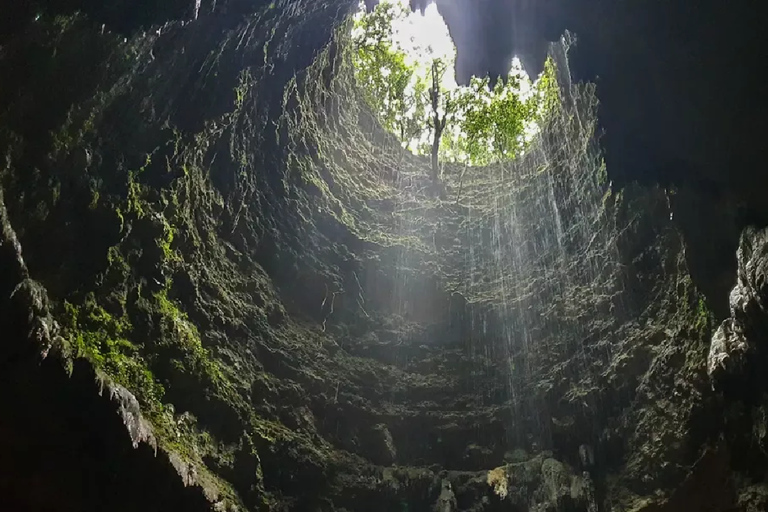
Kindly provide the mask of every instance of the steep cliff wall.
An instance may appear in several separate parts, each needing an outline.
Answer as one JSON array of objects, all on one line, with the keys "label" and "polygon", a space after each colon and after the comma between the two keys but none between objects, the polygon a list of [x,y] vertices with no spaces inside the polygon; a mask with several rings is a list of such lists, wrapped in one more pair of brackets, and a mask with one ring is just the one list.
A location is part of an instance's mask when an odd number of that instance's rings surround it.
[{"label": "steep cliff wall", "polygon": [[[356,94],[344,51],[347,2],[255,3],[247,14],[213,13],[123,37],[85,15],[45,16],[2,48],[0,95],[0,146],[2,150],[0,272],[3,384],[0,492],[16,509],[231,510],[728,510],[761,496],[762,454],[741,459],[752,437],[737,418],[743,395],[713,390],[706,368],[714,317],[688,275],[684,245],[670,213],[671,192],[653,186],[611,189],[597,144],[594,88],[563,84],[561,107],[520,161],[491,169],[445,168],[445,199],[433,197],[426,161],[405,152],[375,122]],[[565,43],[552,47],[564,78],[568,73]]]}]

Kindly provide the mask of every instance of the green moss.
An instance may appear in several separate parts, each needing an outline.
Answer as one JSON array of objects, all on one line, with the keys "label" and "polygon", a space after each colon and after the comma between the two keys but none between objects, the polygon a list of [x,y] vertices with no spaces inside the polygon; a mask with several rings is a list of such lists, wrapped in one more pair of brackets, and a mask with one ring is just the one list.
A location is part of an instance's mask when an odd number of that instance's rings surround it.
[{"label": "green moss", "polygon": [[705,298],[697,288],[690,276],[686,274],[678,280],[677,287],[677,298],[678,304],[675,308],[689,331],[696,338],[709,340],[715,326],[716,320],[714,314],[708,306]]},{"label": "green moss", "polygon": [[65,128],[55,131],[52,135],[52,143],[54,154],[66,153],[70,147],[74,146],[75,140],[72,134]]},{"label": "green moss", "polygon": [[92,99],[85,104],[72,107],[67,113],[63,124],[57,129],[52,132],[52,146],[54,155],[61,155],[69,153],[69,151],[78,147],[90,134],[94,133],[102,111],[109,99],[108,95],[103,92],[96,92]]},{"label": "green moss", "polygon": [[608,177],[607,168],[604,159],[602,159],[599,167],[597,171],[597,177],[598,185],[602,186],[608,184]]},{"label": "green moss", "polygon": [[134,215],[138,218],[142,218],[145,214],[144,207],[144,202],[142,198],[143,194],[142,186],[136,179],[138,173],[131,171],[128,176],[127,209],[128,212]]},{"label": "green moss", "polygon": [[[157,442],[162,449],[175,454],[195,467],[200,484],[207,488],[215,488],[218,495],[233,503],[239,503],[239,499],[231,486],[212,473],[203,462],[203,456],[226,460],[226,447],[219,446],[210,434],[198,428],[196,419],[189,412],[175,416],[173,406],[162,403],[166,391],[156,379],[140,352],[141,347],[130,340],[134,338],[133,327],[127,315],[117,317],[98,304],[94,294],[88,294],[79,307],[68,301],[63,304],[62,326],[69,343],[69,355],[73,358],[84,358],[115,382],[130,390],[138,399],[144,415],[152,424]],[[152,297],[155,306],[165,322],[170,322],[175,328],[173,339],[210,374],[213,363],[201,343],[196,329],[163,290]],[[116,248],[112,248],[107,255],[111,266],[129,268]]]},{"label": "green moss", "polygon": [[601,200],[602,206],[602,208],[604,211],[608,209],[612,203],[613,195],[612,188],[607,186],[606,190],[603,195]]},{"label": "green moss", "polygon": [[174,346],[183,357],[173,362],[177,370],[190,372],[197,375],[212,384],[217,385],[222,383],[224,379],[219,366],[202,344],[199,332],[195,326],[189,319],[185,312],[181,311],[175,302],[168,297],[168,289],[163,289],[153,295],[155,311],[160,317],[160,322],[165,338],[161,343]]},{"label": "green moss", "polygon": [[241,71],[238,78],[238,84],[235,88],[235,109],[239,110],[243,107],[247,94],[254,85],[254,80],[250,72],[250,69],[246,68]]},{"label": "green moss", "polygon": [[92,188],[92,194],[91,201],[89,205],[89,209],[91,210],[95,210],[98,206],[99,203],[100,193],[98,189],[94,188],[93,190]]},{"label": "green moss", "polygon": [[163,235],[155,241],[158,245],[158,246],[162,251],[165,261],[170,262],[176,262],[180,260],[179,256],[172,247],[172,246],[176,232],[176,230],[165,218],[161,216],[163,223]]},{"label": "green moss", "polygon": [[715,321],[714,315],[708,307],[704,298],[700,296],[697,302],[695,314],[694,330],[699,333],[703,337],[708,337],[710,334],[714,325]]},{"label": "green moss", "polygon": [[95,302],[94,294],[89,294],[80,308],[69,302],[64,303],[64,317],[63,327],[69,342],[71,355],[76,358],[84,358],[91,362],[96,368],[105,372],[118,383],[133,391],[144,405],[151,409],[158,410],[164,391],[163,387],[159,384],[138,352],[138,347],[129,340],[132,327],[127,317],[116,318]]}]

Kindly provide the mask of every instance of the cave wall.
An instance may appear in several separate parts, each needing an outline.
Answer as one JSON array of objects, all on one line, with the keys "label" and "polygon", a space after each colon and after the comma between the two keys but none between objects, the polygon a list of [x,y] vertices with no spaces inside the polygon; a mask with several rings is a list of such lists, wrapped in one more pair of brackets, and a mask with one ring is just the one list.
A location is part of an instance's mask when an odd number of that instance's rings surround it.
[{"label": "cave wall", "polygon": [[[89,381],[88,361],[107,389],[131,389],[160,453],[171,461],[182,482],[200,489],[211,506],[286,510],[336,506],[355,510],[362,502],[386,511],[407,503],[418,509],[428,507],[440,492],[439,464],[481,471],[480,461],[462,462],[464,441],[480,423],[493,432],[502,428],[493,407],[462,417],[431,412],[435,403],[416,404],[410,396],[454,403],[472,399],[452,394],[466,384],[447,369],[464,365],[459,347],[450,351],[418,348],[433,341],[420,319],[433,316],[442,302],[429,291],[408,310],[418,318],[403,321],[398,285],[388,274],[402,257],[402,240],[385,208],[393,188],[382,176],[394,170],[384,168],[365,173],[330,174],[317,158],[318,145],[306,142],[322,120],[305,125],[306,118],[327,114],[306,90],[313,82],[302,71],[317,57],[308,49],[321,48],[332,36],[307,29],[316,23],[330,27],[347,13],[336,5],[314,5],[301,9],[264,9],[232,26],[229,16],[210,16],[191,23],[175,23],[125,40],[82,15],[44,19],[4,49],[3,64],[10,71],[31,60],[30,74],[3,85],[3,188],[7,191],[8,240],[2,245],[16,257],[23,252],[24,276],[6,275],[9,295],[30,274],[36,280],[30,288],[50,298],[51,319],[44,338],[32,335],[27,364],[34,367],[38,350],[60,360],[62,376]],[[431,447],[435,425],[447,425],[460,442],[445,455]],[[420,289],[433,278],[421,267],[402,275],[406,289]],[[392,364],[416,352],[422,367],[409,372]],[[364,310],[359,308],[354,282],[374,289]],[[314,70],[326,75],[333,62],[333,47],[327,48]],[[11,379],[7,396],[21,394],[24,380]],[[382,341],[367,339],[374,357],[366,356],[365,336],[374,330]],[[331,315],[351,315],[331,333]],[[369,141],[367,165],[383,152]],[[27,344],[26,336],[12,335],[8,344]],[[27,311],[6,312],[9,324]],[[54,95],[44,95],[50,82],[60,84]],[[473,473],[471,487],[487,487]],[[20,436],[17,422],[6,427]],[[77,62],[91,65],[87,74]]]},{"label": "cave wall", "polygon": [[746,3],[728,4],[710,0],[693,5],[680,1],[662,3],[636,2],[621,4],[600,0],[527,2],[520,0],[427,0],[414,2],[417,9],[434,2],[448,25],[458,50],[456,78],[464,83],[473,75],[506,75],[511,55],[518,55],[534,75],[540,72],[545,55],[544,42],[557,40],[565,29],[577,34],[579,42],[571,56],[571,71],[577,80],[597,82],[601,100],[600,121],[606,133],[603,139],[612,179],[623,182],[692,184],[701,188],[723,188],[737,195],[754,214],[765,214],[758,196],[749,190],[757,180],[764,188],[764,173],[751,172],[759,159],[760,138],[766,131],[761,79],[765,64],[761,56],[766,36],[752,6]]},{"label": "cave wall", "polygon": [[[601,0],[527,2],[518,0],[440,0],[436,2],[458,47],[457,77],[461,83],[474,74],[505,75],[511,56],[518,55],[533,76],[541,70],[548,42],[556,41],[566,29],[578,34],[579,43],[571,54],[571,71],[577,80],[597,82],[601,99],[600,120],[610,178],[620,185],[636,181],[692,190],[688,200],[680,202],[678,217],[689,244],[697,248],[689,253],[689,264],[697,285],[704,291],[719,317],[727,315],[727,292],[735,280],[736,264],[734,256],[740,231],[749,224],[766,225],[768,216],[761,192],[768,184],[765,172],[759,172],[766,105],[760,78],[765,70],[761,52],[766,43],[760,18],[747,3],[727,4],[713,0],[697,4],[695,9],[683,1],[660,3],[639,2],[623,5]],[[126,36],[164,23],[213,15],[231,27],[248,14],[271,6],[302,10],[302,4],[291,2],[243,2],[235,0],[159,2],[145,1],[137,3],[40,0],[13,4],[0,27],[0,46],[38,17],[82,12],[92,20]],[[412,2],[413,9],[424,9],[431,0]],[[320,33],[329,27],[319,22],[310,31]],[[706,222],[690,220],[706,214]],[[19,62],[16,75],[26,68]],[[351,6],[344,2],[338,6],[343,10]]]},{"label": "cave wall", "polygon": [[[685,1],[620,3],[600,0],[563,1],[487,0],[434,0],[458,48],[456,71],[458,82],[466,83],[472,75],[506,76],[511,56],[517,55],[533,77],[541,71],[547,42],[557,40],[565,29],[575,33],[578,41],[570,55],[570,68],[575,80],[596,82],[601,103],[599,116],[609,177],[620,186],[634,181],[680,188],[684,197],[676,206],[679,222],[690,246],[689,263],[697,285],[704,291],[720,318],[727,315],[727,295],[737,276],[735,255],[740,231],[749,224],[766,225],[768,218],[763,192],[768,186],[768,174],[762,170],[762,141],[768,131],[764,113],[768,108],[761,78],[766,72],[762,49],[768,43],[761,18],[747,2],[728,4],[714,0],[691,4]],[[433,0],[414,2],[422,7]]]},{"label": "cave wall", "polygon": [[[170,507],[266,510],[505,510],[724,510],[759,505],[764,456],[743,457],[763,410],[733,388],[727,400],[711,387],[706,365],[714,314],[694,284],[673,194],[649,184],[610,188],[597,144],[594,89],[563,87],[564,109],[540,139],[540,152],[506,170],[512,179],[491,187],[481,173],[460,187],[456,168],[446,171],[447,202],[430,196],[426,161],[407,154],[379,128],[357,96],[343,54],[344,33],[333,33],[349,12],[346,2],[278,2],[238,14],[215,11],[167,23],[165,12],[144,32],[140,22],[121,33],[102,26],[101,10],[60,17],[48,10],[2,47],[0,95],[0,147],[3,153],[2,323],[7,326],[2,363],[11,369],[2,390],[6,438],[42,450],[35,437],[56,438],[49,466],[34,465],[19,450],[3,467],[2,484],[19,508],[35,509],[38,495],[9,493],[29,479],[78,486],[61,470],[79,453],[81,475],[109,475],[125,509]],[[45,500],[75,509],[105,507],[100,480],[69,498],[53,490]],[[520,277],[520,287],[537,289],[525,315],[498,292],[505,275]],[[515,229],[532,252],[522,260],[498,258],[492,245]],[[152,482],[146,502],[124,501],[131,488]],[[547,203],[517,211],[521,222],[504,224],[515,204]],[[553,161],[546,173],[530,173],[545,156]],[[35,421],[48,429],[38,433],[23,427]],[[535,279],[555,268],[543,286]],[[8,468],[24,461],[27,473]],[[559,207],[564,225],[552,223]]]}]

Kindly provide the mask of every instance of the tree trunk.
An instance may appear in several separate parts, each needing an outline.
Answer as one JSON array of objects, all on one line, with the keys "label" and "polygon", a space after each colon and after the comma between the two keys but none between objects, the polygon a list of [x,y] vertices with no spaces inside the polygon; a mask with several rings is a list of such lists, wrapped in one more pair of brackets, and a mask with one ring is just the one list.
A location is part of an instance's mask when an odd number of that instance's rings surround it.
[{"label": "tree trunk", "polygon": [[430,96],[432,109],[433,119],[432,123],[434,132],[431,155],[432,181],[437,184],[439,177],[439,161],[438,157],[441,138],[446,124],[447,114],[447,108],[441,119],[439,112],[439,108],[440,90],[439,85],[441,74],[439,67],[439,61],[435,60],[432,64],[432,87],[430,91]]},{"label": "tree trunk", "polygon": [[437,182],[439,178],[439,162],[438,157],[440,141],[442,134],[442,130],[440,126],[438,117],[435,115],[435,128],[431,154],[431,158],[432,178],[434,182]]}]

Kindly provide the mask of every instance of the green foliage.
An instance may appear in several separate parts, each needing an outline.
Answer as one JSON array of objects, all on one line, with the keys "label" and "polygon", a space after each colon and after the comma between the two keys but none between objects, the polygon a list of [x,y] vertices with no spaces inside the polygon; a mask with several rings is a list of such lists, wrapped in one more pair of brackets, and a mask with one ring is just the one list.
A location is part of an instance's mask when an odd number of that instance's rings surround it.
[{"label": "green foliage", "polygon": [[[128,175],[128,180],[127,184],[128,188],[127,195],[127,212],[133,215],[137,218],[142,218],[144,215],[144,210],[142,196],[143,193],[142,186],[138,181],[136,172],[131,171]],[[121,213],[118,214],[122,217]]]},{"label": "green foliage", "polygon": [[211,384],[218,384],[222,379],[219,367],[202,344],[198,330],[185,313],[168,296],[167,288],[153,294],[154,304],[154,310],[158,317],[163,337],[159,344],[173,347],[178,354],[178,358],[174,362],[176,369],[182,372],[191,372],[206,380]]},{"label": "green foliage", "polygon": [[97,303],[93,294],[88,294],[81,308],[65,301],[63,328],[69,340],[70,348],[74,357],[87,359],[97,368],[103,370],[118,383],[135,392],[145,406],[159,408],[159,402],[164,393],[163,387],[157,382],[138,352],[138,347],[128,340],[132,327],[127,317],[116,318]]},{"label": "green foliage", "polygon": [[[372,13],[363,16],[357,21],[353,35],[353,57],[355,64],[355,77],[368,103],[378,115],[382,124],[387,130],[400,136],[401,140],[407,141],[418,133],[424,127],[419,125],[419,119],[423,117],[424,107],[423,93],[427,85],[414,77],[415,68],[406,64],[406,53],[393,42],[392,22],[396,19],[401,19],[408,15],[405,6],[385,2],[379,4]],[[413,84],[413,90],[408,89]]]},{"label": "green foliage", "polygon": [[558,111],[561,104],[560,91],[557,79],[557,70],[553,59],[549,56],[545,62],[544,70],[538,80],[534,85],[533,108],[536,118],[540,121],[545,121]]},{"label": "green foliage", "polygon": [[472,78],[469,86],[457,89],[455,96],[457,121],[454,125],[452,137],[464,155],[459,154],[453,155],[455,160],[464,161],[474,165],[487,165],[494,161],[514,158],[525,147],[524,131],[535,115],[535,102],[523,100],[519,93],[520,79],[511,75],[505,83],[500,81],[491,89],[488,78]]},{"label": "green foliage", "polygon": [[703,297],[699,297],[697,304],[695,315],[694,330],[697,332],[702,334],[702,337],[708,337],[714,325],[715,321],[713,313],[709,309]]},{"label": "green foliage", "polygon": [[175,228],[167,221],[163,215],[159,215],[158,217],[162,222],[163,235],[156,240],[157,245],[162,251],[165,262],[179,262],[181,258],[172,247],[176,232]]},{"label": "green foliage", "polygon": [[[383,127],[398,136],[402,143],[419,154],[431,154],[434,144],[438,143],[440,159],[477,165],[485,165],[502,160],[513,159],[525,149],[526,135],[536,123],[545,121],[560,105],[555,65],[551,59],[547,59],[544,72],[536,84],[528,84],[530,92],[524,95],[521,91],[524,78],[512,73],[491,87],[489,78],[473,77],[467,87],[447,88],[443,77],[452,67],[452,59],[432,58],[430,67],[423,69],[414,63],[408,53],[395,42],[393,23],[408,16],[408,9],[398,3],[382,2],[370,13],[361,15],[356,19],[352,34],[352,54],[356,81],[365,99],[379,118]],[[422,50],[430,54],[431,48]]]}]

